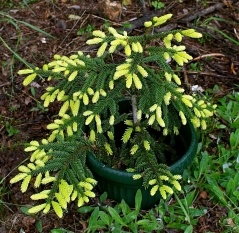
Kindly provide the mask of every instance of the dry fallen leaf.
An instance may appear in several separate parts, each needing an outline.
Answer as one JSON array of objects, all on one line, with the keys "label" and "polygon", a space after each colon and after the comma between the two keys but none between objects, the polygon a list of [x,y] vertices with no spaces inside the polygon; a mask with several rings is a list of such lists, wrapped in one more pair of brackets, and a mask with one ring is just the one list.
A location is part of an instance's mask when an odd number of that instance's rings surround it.
[{"label": "dry fallen leaf", "polygon": [[25,232],[29,232],[30,228],[30,226],[34,224],[35,222],[35,218],[34,218],[31,216],[27,216],[23,218],[22,222],[25,227],[26,227]]},{"label": "dry fallen leaf", "polygon": [[113,21],[118,21],[119,19],[120,14],[122,10],[122,5],[119,3],[115,1],[105,0],[104,0],[100,2],[100,7],[104,14],[107,18]]},{"label": "dry fallen leaf", "polygon": [[81,224],[83,228],[83,232],[84,231],[87,229],[87,223],[84,221],[80,221]]},{"label": "dry fallen leaf", "polygon": [[231,74],[232,72],[235,76],[237,73],[234,68],[234,64],[232,62],[231,64],[231,68],[230,66],[231,70]]},{"label": "dry fallen leaf", "polygon": [[231,218],[227,218],[229,219],[226,219],[228,225],[232,226],[233,227],[235,225],[232,219]]},{"label": "dry fallen leaf", "polygon": [[31,98],[30,97],[26,97],[24,101],[25,105],[27,105],[31,102]]},{"label": "dry fallen leaf", "polygon": [[36,82],[32,82],[30,85],[31,87],[40,88],[42,86],[40,85]]},{"label": "dry fallen leaf", "polygon": [[208,198],[208,193],[206,191],[203,191],[199,194],[199,198],[206,199]]}]

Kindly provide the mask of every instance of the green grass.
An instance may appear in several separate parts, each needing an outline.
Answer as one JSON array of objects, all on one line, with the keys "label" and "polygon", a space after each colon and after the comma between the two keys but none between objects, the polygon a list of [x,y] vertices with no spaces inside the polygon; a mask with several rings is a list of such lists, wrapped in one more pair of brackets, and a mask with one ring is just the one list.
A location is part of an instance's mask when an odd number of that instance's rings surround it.
[{"label": "green grass", "polygon": [[239,41],[238,40],[233,38],[227,34],[220,30],[215,27],[211,26],[210,27],[210,22],[212,21],[223,22],[227,24],[227,25],[233,27],[231,28],[236,27],[233,25],[237,24],[238,26],[238,23],[234,21],[225,20],[225,19],[218,17],[212,17],[214,16],[207,18],[202,24],[201,22],[201,27],[205,27],[210,29],[221,35],[227,39],[231,42],[237,45],[239,45]]},{"label": "green grass", "polygon": [[[217,100],[213,100],[218,103],[217,115],[208,126],[208,131],[201,136],[201,141],[198,148],[198,154],[193,163],[185,172],[183,178],[185,183],[182,194],[175,195],[177,201],[176,203],[165,208],[169,210],[170,215],[165,217],[166,226],[172,228],[181,229],[188,233],[189,232],[195,232],[187,226],[196,225],[199,216],[204,216],[207,212],[207,207],[203,209],[198,208],[199,204],[197,200],[201,192],[205,191],[209,194],[211,202],[218,206],[222,206],[227,208],[228,212],[227,216],[221,219],[218,225],[222,232],[239,232],[239,218],[238,214],[239,196],[238,186],[239,182],[239,131],[238,127],[239,123],[238,115],[239,109],[239,95],[236,91]],[[176,212],[177,221],[176,223],[174,218]],[[214,91],[208,90],[209,93]],[[215,91],[219,87],[215,87]]]},{"label": "green grass", "polygon": [[[216,206],[226,207],[229,213],[224,217],[220,219],[220,225],[218,222],[218,227],[222,233],[231,232],[239,232],[239,189],[238,191],[239,183],[239,118],[238,114],[239,110],[239,94],[235,91],[215,101],[218,105],[216,118],[214,118],[208,126],[207,132],[202,133],[198,148],[198,153],[192,165],[184,172],[183,179],[184,184],[182,193],[175,194],[174,198],[177,202],[170,204],[162,200],[157,208],[163,221],[165,228],[180,229],[187,233],[194,232],[193,226],[197,224],[199,217],[207,214],[208,210],[207,206],[203,207],[198,201],[199,195],[204,191],[208,194],[212,203]],[[214,90],[207,90],[208,98],[212,98],[212,94],[219,88],[216,86]]]}]

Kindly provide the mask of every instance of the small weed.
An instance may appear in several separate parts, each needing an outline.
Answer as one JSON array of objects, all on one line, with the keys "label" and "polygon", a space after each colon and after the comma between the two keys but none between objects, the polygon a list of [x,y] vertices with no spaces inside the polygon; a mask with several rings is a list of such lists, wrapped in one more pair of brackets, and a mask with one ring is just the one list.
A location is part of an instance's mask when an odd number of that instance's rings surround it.
[{"label": "small weed", "polygon": [[[10,137],[20,132],[18,131],[20,130],[15,129],[13,126],[14,123],[15,125],[15,120],[13,118],[9,118],[3,119],[4,118],[1,114],[0,117],[0,125],[2,125],[2,129],[1,127],[0,130],[1,130],[5,128],[5,129],[7,132],[9,137]],[[16,109],[14,108],[12,109],[10,109],[10,111],[14,111]],[[1,181],[0,183],[1,185]]]},{"label": "small weed", "polygon": [[1,65],[3,66],[1,67],[6,67],[8,64],[8,62],[3,60]]},{"label": "small weed", "polygon": [[208,33],[204,33],[203,36],[204,37],[198,38],[199,43],[203,45],[209,43],[210,43],[211,37]]},{"label": "small weed", "polygon": [[164,7],[165,5],[163,2],[159,1],[152,1],[151,3],[155,10],[156,8],[156,10],[159,9],[160,9]]},{"label": "small weed", "polygon": [[5,8],[10,9],[8,8],[13,8],[14,6],[13,0],[2,0],[0,4],[0,8],[2,9]]},{"label": "small weed", "polygon": [[20,132],[20,131],[14,128],[11,124],[11,122],[7,121],[6,120],[5,125],[6,131],[8,132],[8,136],[10,137]]},{"label": "small weed", "polygon": [[111,23],[107,20],[105,20],[103,26],[105,29],[109,29],[107,28],[111,26]]},{"label": "small weed", "polygon": [[70,231],[66,229],[60,228],[56,228],[58,229],[53,229],[52,228],[51,233],[75,233],[72,231]]},{"label": "small weed", "polygon": [[[158,218],[156,218],[155,213],[153,209],[148,212],[149,213],[143,214],[140,212],[140,208],[142,199],[142,195],[140,190],[136,193],[135,202],[135,208],[131,209],[123,200],[118,204],[114,207],[109,206],[105,206],[100,204],[96,207],[85,206],[78,209],[78,212],[83,213],[87,213],[92,212],[89,220],[88,227],[86,232],[88,233],[99,232],[99,228],[101,231],[114,232],[142,232],[149,233],[154,231],[158,231],[163,229],[162,225]],[[100,198],[101,203],[108,197],[105,192]]]},{"label": "small weed", "polygon": [[85,29],[83,28],[82,28],[77,31],[77,35],[83,35],[85,33]]},{"label": "small weed", "polygon": [[132,27],[132,24],[128,23],[130,22],[126,22],[122,24],[123,28],[127,29]]},{"label": "small weed", "polygon": [[88,34],[88,36],[92,36],[91,35],[95,27],[94,25],[88,24],[86,30],[86,31]]},{"label": "small weed", "polygon": [[31,93],[34,98],[35,102],[36,102],[37,106],[32,108],[30,111],[41,111],[39,112],[43,113],[47,111],[49,110],[46,108],[37,100],[36,95],[35,89],[32,85],[30,89],[31,91]]},{"label": "small weed", "polygon": [[124,31],[124,29],[128,29],[132,27],[132,24],[128,23],[130,22],[126,22],[122,24],[123,29],[117,29],[118,34],[119,33],[123,33]]},{"label": "small weed", "polygon": [[199,62],[195,62],[197,63],[190,63],[190,69],[191,71],[195,71],[199,72],[202,71],[203,67],[203,63]]},{"label": "small weed", "polygon": [[28,4],[37,2],[38,1],[40,0],[27,0],[17,1],[17,2],[13,0],[1,0],[0,3],[0,9],[5,9],[9,10],[7,9],[22,8],[22,9],[25,8],[27,6],[29,8]]},{"label": "small weed", "polygon": [[10,105],[9,109],[12,113],[13,112],[17,110],[17,107],[11,106]]},{"label": "small weed", "polygon": [[[207,0],[203,0],[201,1],[204,8],[205,7],[208,5],[208,1]],[[199,0],[197,0],[197,1],[198,1]]]},{"label": "small weed", "polygon": [[91,36],[93,31],[95,27],[96,26],[92,25],[88,24],[86,28],[81,28],[77,31],[77,35],[82,35],[86,34],[87,38]]},{"label": "small weed", "polygon": [[[191,184],[191,187],[197,187],[201,190],[206,190],[209,194],[214,203],[218,203],[217,205],[225,206],[229,212],[223,213],[227,216],[221,219],[221,227],[226,230],[220,232],[239,232],[239,219],[238,215],[239,211],[238,204],[239,206],[239,193],[238,189],[239,179],[239,121],[238,113],[239,109],[239,94],[236,92],[233,93],[218,99],[217,117],[212,124],[208,126],[209,130],[205,135],[211,135],[211,137],[202,137],[202,141],[199,145],[199,151],[200,155],[195,160],[189,171],[184,172],[184,180],[190,180]],[[219,88],[215,85],[214,92]]]},{"label": "small weed", "polygon": [[239,93],[235,92],[232,94],[228,95],[224,97],[219,100],[220,105],[218,106],[218,110],[217,112],[221,119],[223,119],[225,125],[224,127],[230,126],[229,127],[234,129],[239,127],[239,114],[238,116],[239,108]]}]

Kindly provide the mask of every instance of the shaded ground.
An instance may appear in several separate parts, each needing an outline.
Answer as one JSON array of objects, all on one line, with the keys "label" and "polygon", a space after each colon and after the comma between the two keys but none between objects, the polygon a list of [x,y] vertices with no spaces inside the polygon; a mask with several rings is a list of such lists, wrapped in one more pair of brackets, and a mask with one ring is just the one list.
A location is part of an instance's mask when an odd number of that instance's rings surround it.
[{"label": "shaded ground", "polygon": [[[28,62],[38,66],[50,61],[55,53],[68,55],[79,50],[90,50],[84,43],[92,30],[106,27],[110,24],[119,28],[123,26],[134,34],[140,34],[143,20],[136,21],[132,20],[142,17],[146,19],[149,14],[155,15],[155,11],[148,0],[146,7],[147,14],[143,15],[143,8],[139,1],[135,1],[130,5],[108,11],[106,5],[96,0],[78,0],[73,1],[59,0],[54,4],[50,1],[42,1],[30,4],[31,11],[27,7],[21,8],[24,4],[19,0],[14,0],[15,5],[20,7],[8,9],[9,4],[2,4],[3,9],[8,15],[0,15],[0,35],[2,39],[0,50],[0,60],[2,67],[0,78],[0,140],[1,144],[0,155],[0,178],[8,177],[2,183],[11,191],[1,198],[12,205],[5,205],[5,209],[1,216],[0,232],[20,232],[21,227],[27,232],[36,232],[34,225],[36,219],[25,215],[20,211],[19,205],[32,204],[29,197],[32,193],[22,194],[19,185],[10,186],[8,181],[16,172],[14,168],[29,156],[23,150],[23,144],[30,140],[43,138],[47,133],[46,127],[58,108],[57,104],[44,111],[37,101],[48,84],[39,80],[31,87],[22,87],[23,77],[16,74],[18,70],[24,68],[24,64],[13,57],[11,52],[3,44],[3,40],[13,50]],[[192,62],[178,71],[190,91],[192,86],[199,90],[213,88],[216,83],[220,90],[214,93],[215,98],[226,94],[233,89],[238,88],[239,80],[239,4],[234,1],[202,1],[186,0],[181,3],[177,1],[164,0],[165,6],[156,16],[166,13],[173,13],[175,18],[166,25],[175,28],[183,28],[194,27],[205,35],[200,41],[184,40],[189,52],[195,58]],[[51,228],[61,227],[69,229],[75,232],[81,232],[85,229],[87,216],[82,216],[76,212],[76,208],[72,205],[65,217],[60,220],[52,213],[38,217],[43,222],[43,232],[50,232]],[[227,214],[227,210],[212,204],[207,197],[198,200],[198,204],[209,208],[210,215],[200,218],[194,232],[221,232],[219,220]],[[51,38],[15,20],[20,20],[32,24],[55,37]],[[221,34],[209,28],[209,26],[217,29],[226,34],[227,38]],[[202,17],[189,18],[201,12]],[[135,28],[130,31],[129,24]],[[205,19],[213,19],[206,23]],[[18,25],[13,25],[10,20]],[[234,44],[230,38],[234,38]]]}]

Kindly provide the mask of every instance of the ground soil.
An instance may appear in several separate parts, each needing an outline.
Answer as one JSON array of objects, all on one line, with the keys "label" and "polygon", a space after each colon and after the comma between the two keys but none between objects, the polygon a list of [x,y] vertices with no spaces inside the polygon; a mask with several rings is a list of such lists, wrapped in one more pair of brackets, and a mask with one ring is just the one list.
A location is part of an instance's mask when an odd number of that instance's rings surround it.
[{"label": "ground soil", "polygon": [[[57,104],[50,106],[47,111],[41,111],[37,101],[49,83],[38,80],[30,87],[23,87],[22,82],[24,77],[17,74],[17,70],[25,68],[24,64],[15,57],[10,50],[14,51],[28,62],[40,67],[51,60],[55,53],[69,55],[79,50],[90,51],[84,43],[90,35],[92,28],[103,29],[107,23],[119,28],[128,23],[132,24],[134,30],[126,29],[132,34],[142,34],[142,20],[134,21],[136,19],[146,19],[150,14],[159,16],[165,13],[173,13],[174,17],[167,25],[173,28],[185,28],[194,27],[204,34],[203,40],[185,40],[184,42],[194,59],[180,70],[182,80],[190,92],[193,88],[203,92],[206,89],[218,85],[218,90],[212,93],[215,98],[220,97],[234,90],[238,91],[239,85],[239,3],[235,1],[203,0],[199,1],[189,0],[181,1],[161,0],[166,6],[161,10],[156,12],[148,0],[146,3],[145,13],[140,1],[124,1],[130,3],[121,8],[106,10],[105,1],[89,0],[74,0],[39,1],[29,4],[30,9],[22,3],[27,1],[14,0],[9,2],[14,3],[14,8],[5,1],[0,2],[0,36],[1,40],[0,53],[1,70],[0,81],[0,178],[3,178],[0,198],[6,203],[1,205],[0,232],[37,232],[35,225],[38,218],[43,224],[43,232],[49,232],[54,228],[60,227],[68,229],[74,232],[83,232],[87,225],[86,221],[89,216],[77,213],[75,205],[70,206],[64,217],[60,219],[52,212],[46,215],[26,216],[20,209],[20,205],[33,205],[29,197],[32,191],[22,194],[18,184],[10,185],[9,180],[17,173],[16,166],[28,158],[28,154],[23,151],[24,145],[28,141],[45,137],[48,133],[46,126],[59,108]],[[202,206],[209,208],[209,214],[200,218],[193,232],[222,232],[220,225],[220,218],[225,217],[227,213],[227,209],[213,204],[205,195],[197,202]],[[29,27],[20,21],[26,22],[37,27],[54,36],[54,38],[49,37]],[[203,25],[209,17],[215,17],[211,21]],[[223,33],[219,33],[209,27],[215,28]],[[201,13],[201,17],[195,17],[197,13]],[[181,231],[167,230],[172,233]],[[234,39],[236,43],[231,42],[230,38]],[[221,34],[226,34],[227,38]]]}]

